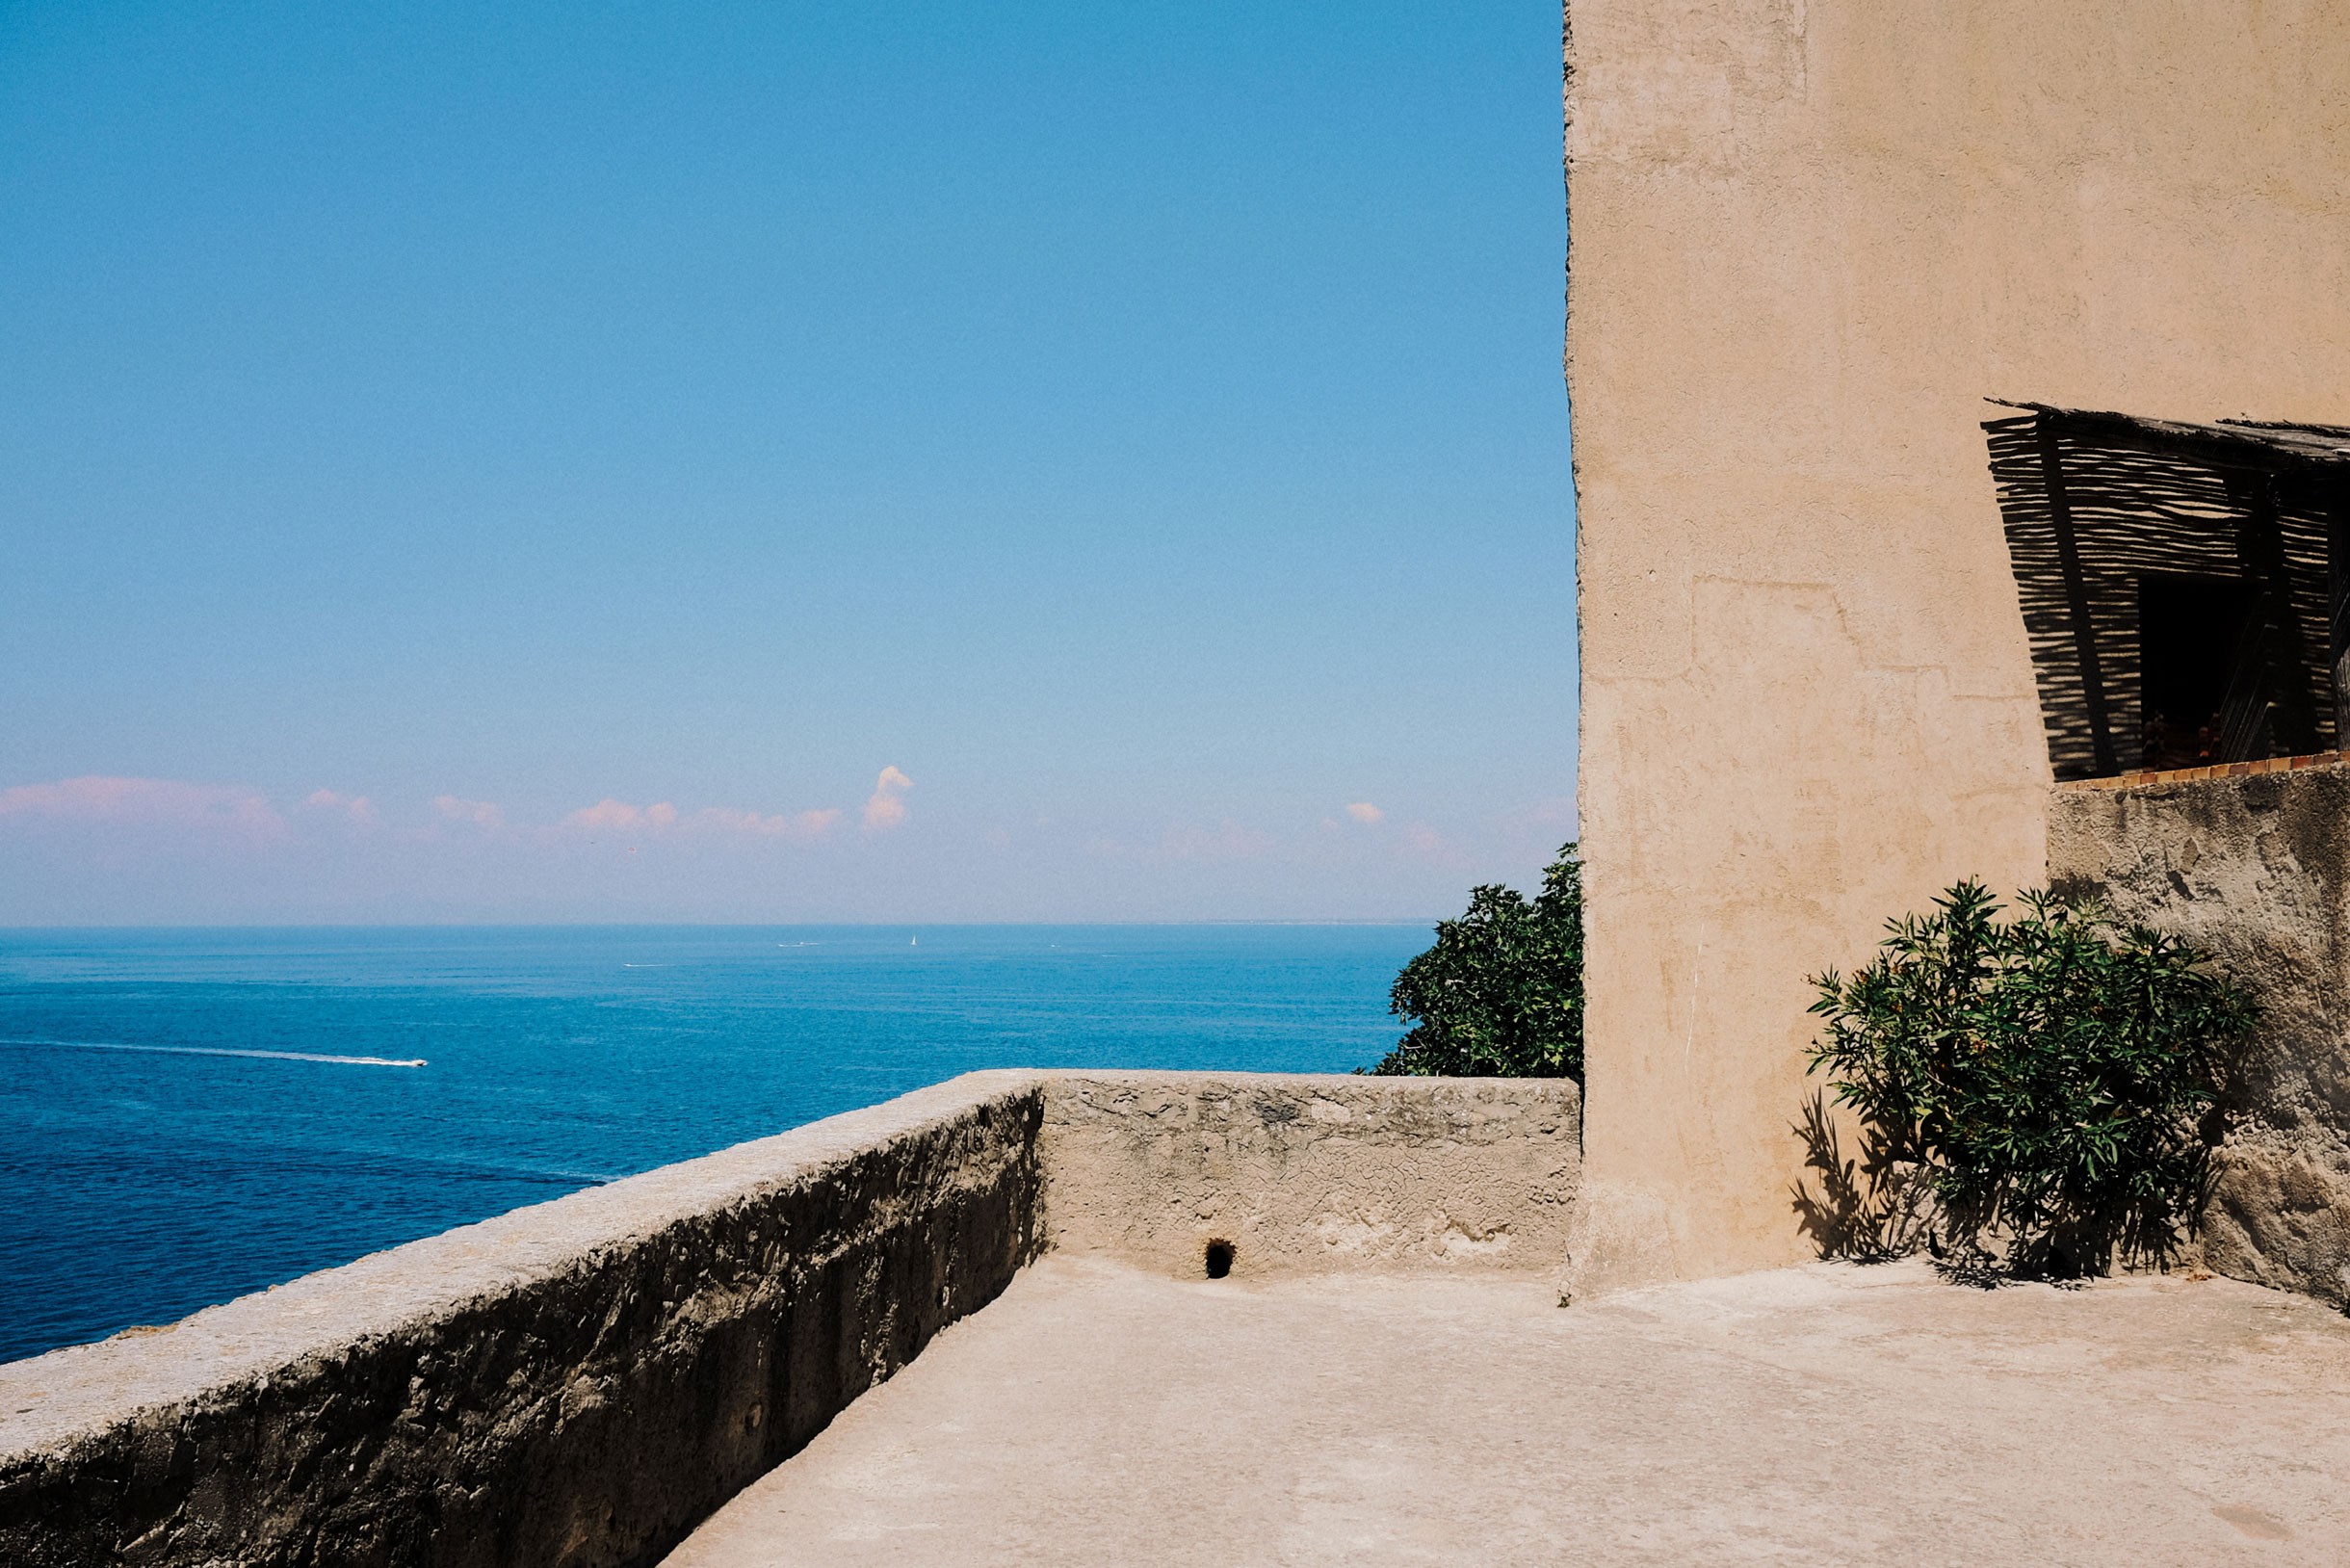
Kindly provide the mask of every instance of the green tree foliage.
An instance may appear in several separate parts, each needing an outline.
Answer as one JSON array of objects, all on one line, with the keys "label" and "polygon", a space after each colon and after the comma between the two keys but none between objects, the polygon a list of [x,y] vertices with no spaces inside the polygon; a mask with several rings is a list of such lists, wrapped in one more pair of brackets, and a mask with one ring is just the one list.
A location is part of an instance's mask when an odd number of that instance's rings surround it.
[{"label": "green tree foliage", "polygon": [[1879,1168],[1917,1170],[1939,1203],[1928,1244],[1988,1267],[1987,1239],[2005,1241],[2005,1269],[2030,1277],[2102,1272],[2116,1252],[2163,1260],[2198,1209],[2209,1167],[2207,1131],[2229,1052],[2256,1023],[2252,1001],[2185,941],[2149,927],[2120,927],[2102,907],[2026,891],[2012,921],[1978,881],[1948,888],[1932,914],[1893,920],[1874,960],[1847,980],[1831,971],[1814,979],[1823,1031],[1810,1053],[1813,1072],[1828,1071],[1837,1101],[1858,1112],[1877,1145]]},{"label": "green tree foliage", "polygon": [[1570,842],[1545,873],[1543,891],[1530,902],[1510,888],[1495,884],[1475,888],[1464,916],[1438,923],[1435,945],[1404,966],[1391,992],[1391,1011],[1411,1026],[1394,1050],[1368,1071],[1379,1075],[1535,1077],[1582,1077],[1582,889],[1576,845]]}]

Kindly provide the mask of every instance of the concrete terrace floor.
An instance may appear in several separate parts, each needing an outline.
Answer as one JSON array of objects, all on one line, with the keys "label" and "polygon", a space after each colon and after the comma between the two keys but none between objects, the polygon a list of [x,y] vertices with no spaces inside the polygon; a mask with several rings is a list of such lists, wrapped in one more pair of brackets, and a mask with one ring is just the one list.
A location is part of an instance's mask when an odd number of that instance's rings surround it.
[{"label": "concrete terrace floor", "polygon": [[1175,1281],[1106,1265],[1049,1257],[718,1513],[666,1559],[666,1568],[753,1568],[788,1564],[2350,1564],[2350,1320],[2314,1301],[2226,1280],[2136,1277],[2068,1292],[2035,1285],[1986,1292],[1940,1283],[1922,1264],[1812,1267],[1655,1290],[1561,1310],[1548,1282],[1524,1276]]}]

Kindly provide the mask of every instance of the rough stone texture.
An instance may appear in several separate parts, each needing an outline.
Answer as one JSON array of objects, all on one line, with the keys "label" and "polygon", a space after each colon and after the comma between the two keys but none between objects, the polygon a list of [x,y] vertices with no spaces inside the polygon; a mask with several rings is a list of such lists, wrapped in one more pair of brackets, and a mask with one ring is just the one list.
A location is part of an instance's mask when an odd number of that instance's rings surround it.
[{"label": "rough stone texture", "polygon": [[978,1074],[903,1099],[462,1228],[197,1314],[170,1329],[55,1352],[0,1369],[0,1561],[16,1568],[100,1564],[623,1566],[654,1559],[740,1487],[807,1442],[844,1404],[912,1358],[939,1328],[991,1299],[1038,1248],[1040,1089],[1032,1074]]},{"label": "rough stone texture", "polygon": [[1570,0],[1568,358],[1579,526],[1581,844],[1588,886],[1586,1207],[1599,1234],[1646,1239],[1662,1214],[1668,1246],[1596,1247],[1592,1264],[1618,1284],[1655,1267],[1691,1277],[1794,1262],[1809,1251],[1790,1194],[1804,1172],[1808,974],[1864,960],[1885,921],[1969,874],[2007,890],[2041,878],[2049,765],[2028,649],[1979,427],[1987,394],[2198,420],[2232,415],[2350,423],[2349,7],[2313,0],[2078,0],[2055,10],[2040,0]]},{"label": "rough stone texture", "polygon": [[1580,1091],[1565,1080],[1439,1080],[1302,1075],[1092,1074],[1052,1077],[1047,1093],[1043,1137],[1050,1232],[1057,1250],[1116,1258],[1182,1278],[1201,1277],[1207,1243],[1226,1242],[1235,1277],[1409,1267],[1556,1269],[1563,1262],[1580,1164]]},{"label": "rough stone texture", "polygon": [[987,1301],[1063,1227],[1067,1245],[1196,1274],[1204,1226],[1237,1244],[1236,1277],[1354,1267],[1554,1268],[1575,1186],[1578,1101],[1572,1084],[1218,1075],[977,1073],[875,1108],[450,1232],[198,1314],[177,1325],[0,1367],[0,1562],[13,1568],[126,1564],[605,1568],[652,1561],[738,1489],[802,1446],[849,1401],[912,1359],[938,1329]]},{"label": "rough stone texture", "polygon": [[1560,1311],[1539,1279],[1495,1272],[1191,1282],[1053,1255],[704,1526],[668,1561],[668,1568],[920,1568],[933,1564],[1266,1564],[1702,1565],[1760,1562],[1901,1567],[2339,1565],[2350,1538],[2350,1322],[2314,1301],[2227,1280],[2134,1277],[2070,1292],[2038,1286],[1985,1292],[1940,1284],[1921,1262],[1872,1267],[1828,1265],[1632,1293]]},{"label": "rough stone texture", "polygon": [[2053,794],[2050,823],[2050,876],[2061,889],[2101,895],[2124,917],[2175,930],[2210,952],[2261,1004],[2264,1023],[2231,1082],[2216,1187],[2202,1219],[2203,1257],[2209,1267],[2239,1277],[2304,1291],[2338,1305],[2350,1305],[2350,771],[2339,767],[2112,790],[2060,789]]}]

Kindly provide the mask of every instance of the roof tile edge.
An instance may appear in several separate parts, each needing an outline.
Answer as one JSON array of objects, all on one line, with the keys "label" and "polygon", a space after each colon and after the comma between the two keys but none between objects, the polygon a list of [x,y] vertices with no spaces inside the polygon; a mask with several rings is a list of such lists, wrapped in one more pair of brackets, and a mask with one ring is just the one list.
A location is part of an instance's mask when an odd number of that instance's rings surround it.
[{"label": "roof tile edge", "polygon": [[2320,753],[2166,771],[2135,771],[2106,777],[2058,781],[2053,787],[2060,791],[2118,791],[2140,787],[2342,767],[2346,756],[2338,750]]}]

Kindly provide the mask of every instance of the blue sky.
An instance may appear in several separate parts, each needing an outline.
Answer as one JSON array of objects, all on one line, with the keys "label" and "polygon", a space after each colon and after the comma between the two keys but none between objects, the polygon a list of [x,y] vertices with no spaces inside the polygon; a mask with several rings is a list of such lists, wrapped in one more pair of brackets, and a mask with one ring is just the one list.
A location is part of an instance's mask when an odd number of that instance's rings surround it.
[{"label": "blue sky", "polygon": [[1559,352],[1564,239],[1555,3],[977,5],[0,5],[0,924],[349,921],[1381,919],[1449,913],[1476,880],[1528,881],[1575,823],[1572,510]]}]

